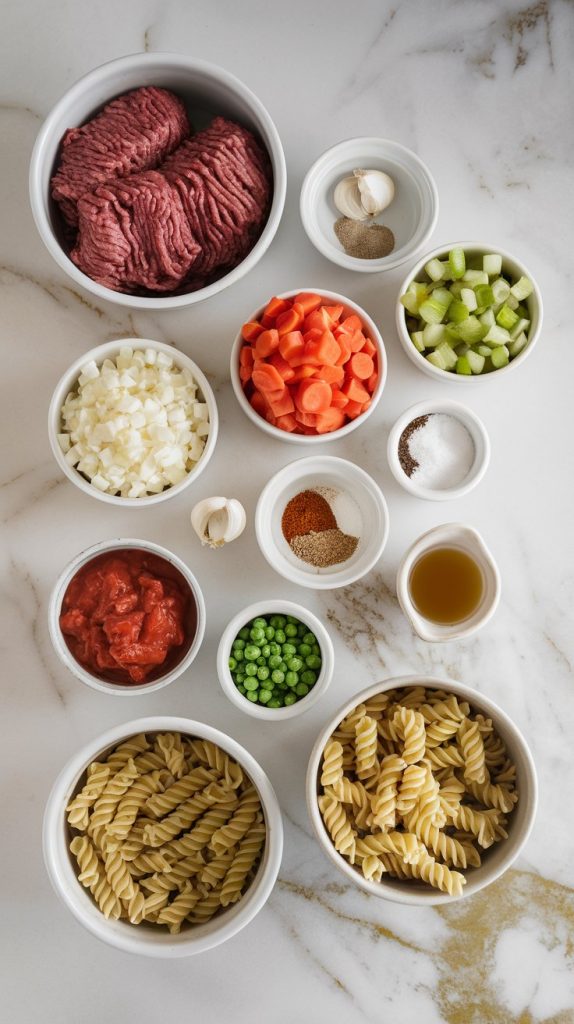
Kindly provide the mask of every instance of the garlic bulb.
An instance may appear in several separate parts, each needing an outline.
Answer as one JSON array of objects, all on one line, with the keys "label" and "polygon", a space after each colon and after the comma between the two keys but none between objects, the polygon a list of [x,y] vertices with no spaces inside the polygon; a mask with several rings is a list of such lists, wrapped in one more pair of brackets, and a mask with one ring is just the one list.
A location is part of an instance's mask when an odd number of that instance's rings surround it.
[{"label": "garlic bulb", "polygon": [[334,202],[339,212],[345,216],[354,220],[364,220],[370,217],[375,217],[390,205],[395,195],[395,187],[392,178],[383,171],[355,169],[352,176],[348,176],[340,180],[334,191]]},{"label": "garlic bulb", "polygon": [[215,496],[199,501],[191,511],[191,523],[202,544],[207,544],[213,548],[218,548],[240,536],[246,526],[246,516],[244,508],[238,500]]}]

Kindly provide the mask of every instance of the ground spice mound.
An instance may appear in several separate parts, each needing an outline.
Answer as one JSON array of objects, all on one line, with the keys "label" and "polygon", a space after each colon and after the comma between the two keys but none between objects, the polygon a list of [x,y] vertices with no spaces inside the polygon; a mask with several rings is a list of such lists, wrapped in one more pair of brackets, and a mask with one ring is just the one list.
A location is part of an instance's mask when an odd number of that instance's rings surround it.
[{"label": "ground spice mound", "polygon": [[358,538],[344,533],[336,528],[294,537],[290,545],[294,553],[300,558],[315,567],[324,568],[343,562],[352,556],[358,545]]},{"label": "ground spice mound", "polygon": [[398,445],[398,456],[401,467],[409,478],[419,466],[418,461],[413,458],[410,452],[409,445],[410,438],[414,432],[422,427],[427,423],[429,416],[423,415],[412,420],[403,431],[400,437]]},{"label": "ground spice mound", "polygon": [[293,539],[309,533],[336,530],[337,524],[334,514],[326,498],[314,490],[306,490],[297,494],[287,503],[282,516],[281,524],[284,537],[291,546]]},{"label": "ground spice mound", "polygon": [[393,251],[395,244],[394,234],[388,227],[377,224],[366,225],[361,222],[345,217],[341,217],[335,223],[334,227],[335,233],[346,253],[351,256],[364,259],[378,259],[386,256]]}]

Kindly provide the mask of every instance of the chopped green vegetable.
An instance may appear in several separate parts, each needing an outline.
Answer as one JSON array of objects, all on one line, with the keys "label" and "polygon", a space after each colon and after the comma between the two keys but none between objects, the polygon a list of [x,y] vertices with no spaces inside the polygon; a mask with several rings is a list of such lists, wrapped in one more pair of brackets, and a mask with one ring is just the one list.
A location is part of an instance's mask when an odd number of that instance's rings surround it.
[{"label": "chopped green vegetable", "polygon": [[257,617],[241,629],[232,644],[228,662],[229,670],[238,692],[252,703],[274,708],[292,705],[307,694],[318,678],[322,665],[321,651],[316,637],[304,623],[293,617],[275,615],[268,618]]},{"label": "chopped green vegetable", "polygon": [[517,282],[510,289],[512,294],[520,301],[524,300],[532,293],[533,289],[532,281],[522,275]]},{"label": "chopped green vegetable", "polygon": [[443,264],[436,258],[429,261],[424,268],[431,281],[438,281],[443,279],[444,269]]},{"label": "chopped green vegetable", "polygon": [[518,322],[519,318],[517,314],[507,305],[505,303],[496,314],[496,321],[498,325],[508,330],[509,330]]},{"label": "chopped green vegetable", "polygon": [[501,346],[492,350],[491,355],[492,365],[497,369],[501,368],[507,365],[509,361],[509,349],[505,346]]},{"label": "chopped green vegetable", "polygon": [[489,277],[500,275],[502,268],[502,257],[498,254],[485,254],[483,257],[483,269]]},{"label": "chopped green vegetable", "polygon": [[450,250],[448,259],[450,274],[453,280],[456,280],[464,276],[466,268],[466,262],[464,250],[459,247]]}]

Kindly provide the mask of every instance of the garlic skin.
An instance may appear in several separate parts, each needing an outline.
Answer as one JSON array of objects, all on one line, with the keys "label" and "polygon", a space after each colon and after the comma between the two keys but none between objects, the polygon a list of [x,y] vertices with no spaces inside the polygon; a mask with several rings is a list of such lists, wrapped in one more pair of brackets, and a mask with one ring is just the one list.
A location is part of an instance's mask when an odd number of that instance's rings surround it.
[{"label": "garlic skin", "polygon": [[375,217],[390,205],[395,195],[395,187],[392,178],[383,171],[355,169],[352,174],[340,180],[334,189],[333,200],[338,211],[346,217],[358,221],[362,221]]},{"label": "garlic skin", "polygon": [[232,541],[241,535],[246,526],[246,513],[241,503],[236,499],[229,499],[219,496],[215,496],[199,501],[193,508],[191,514],[191,524],[203,545],[208,545],[214,549]]}]

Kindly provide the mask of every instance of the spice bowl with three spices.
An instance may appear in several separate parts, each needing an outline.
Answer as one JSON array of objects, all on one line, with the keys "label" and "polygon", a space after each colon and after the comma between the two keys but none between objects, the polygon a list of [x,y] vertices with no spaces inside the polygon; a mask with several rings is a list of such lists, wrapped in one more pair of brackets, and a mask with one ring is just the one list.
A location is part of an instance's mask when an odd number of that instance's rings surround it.
[{"label": "spice bowl with three spices", "polygon": [[406,410],[396,421],[389,434],[387,449],[388,462],[395,479],[405,490],[422,499],[438,501],[459,498],[471,491],[483,478],[490,460],[490,441],[483,423],[475,413],[463,404],[449,400],[432,400],[415,404]]},{"label": "spice bowl with three spices", "polygon": [[294,584],[318,590],[334,589],[345,586],[363,577],[378,561],[386,544],[389,528],[389,516],[386,501],[378,485],[365,471],[352,462],[334,456],[313,456],[290,463],[271,478],[259,496],[255,516],[256,536],[261,552],[274,570]]},{"label": "spice bowl with three spices", "polygon": [[243,609],[232,618],[222,634],[217,653],[217,672],[222,689],[231,702],[247,714],[265,721],[283,720],[295,717],[309,710],[326,691],[332,679],[334,667],[334,653],[332,641],[323,623],[305,607],[287,600],[271,599],[259,601]]}]

